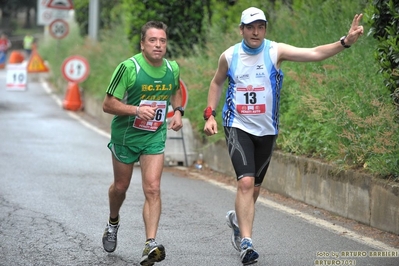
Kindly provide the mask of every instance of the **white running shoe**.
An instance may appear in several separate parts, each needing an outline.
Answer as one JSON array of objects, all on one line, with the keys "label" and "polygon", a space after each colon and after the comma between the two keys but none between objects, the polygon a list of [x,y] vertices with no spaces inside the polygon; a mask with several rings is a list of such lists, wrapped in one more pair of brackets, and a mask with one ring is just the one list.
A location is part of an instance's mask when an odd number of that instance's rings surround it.
[{"label": "white running shoe", "polygon": [[233,246],[237,251],[241,251],[240,245],[241,243],[241,239],[239,226],[235,223],[234,222],[234,218],[236,214],[234,210],[232,210],[227,212],[226,217],[227,224],[232,230],[231,242]]}]

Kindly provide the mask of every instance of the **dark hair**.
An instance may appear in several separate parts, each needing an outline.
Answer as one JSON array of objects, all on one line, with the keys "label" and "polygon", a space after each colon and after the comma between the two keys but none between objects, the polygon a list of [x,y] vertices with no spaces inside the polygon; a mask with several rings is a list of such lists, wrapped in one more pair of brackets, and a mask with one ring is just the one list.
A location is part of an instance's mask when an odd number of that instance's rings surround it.
[{"label": "dark hair", "polygon": [[141,41],[144,41],[145,39],[146,34],[148,29],[153,28],[164,30],[167,35],[167,25],[164,23],[160,21],[150,21],[148,22],[142,26],[141,33]]}]

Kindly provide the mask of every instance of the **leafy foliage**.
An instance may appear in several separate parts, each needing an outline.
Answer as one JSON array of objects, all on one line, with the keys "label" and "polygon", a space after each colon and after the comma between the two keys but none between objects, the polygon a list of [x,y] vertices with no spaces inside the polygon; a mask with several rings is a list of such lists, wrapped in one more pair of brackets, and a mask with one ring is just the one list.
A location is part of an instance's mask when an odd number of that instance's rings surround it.
[{"label": "leafy foliage", "polygon": [[[119,7],[120,0],[99,0],[100,8],[100,20],[99,25],[101,29],[110,29],[119,19],[113,12],[115,7]],[[80,33],[83,37],[88,34],[89,16],[89,0],[74,0],[75,18],[79,25]]]},{"label": "leafy foliage", "polygon": [[384,78],[384,84],[389,90],[393,99],[394,104],[397,106],[397,117],[399,120],[399,1],[388,0],[373,0],[372,4],[369,7],[367,13],[372,26],[369,33],[371,35],[379,41],[375,55],[376,58],[380,65],[379,73],[381,73]]},{"label": "leafy foliage", "polygon": [[32,9],[36,10],[37,4],[37,0],[0,0],[0,32],[8,35],[12,35],[16,31],[18,27],[18,23],[16,22],[19,10],[24,10],[26,15],[25,19],[24,28],[31,29],[33,25],[32,21],[32,17],[30,15],[30,10]]},{"label": "leafy foliage", "polygon": [[184,1],[176,0],[145,1],[135,0],[123,0],[123,17],[127,35],[132,47],[132,51],[139,51],[141,28],[147,21],[154,20],[162,21],[168,25],[168,56],[175,56],[180,54],[185,55],[189,55],[194,47],[203,45],[206,39],[203,25],[206,8],[210,9],[210,2],[207,0],[188,0]]}]

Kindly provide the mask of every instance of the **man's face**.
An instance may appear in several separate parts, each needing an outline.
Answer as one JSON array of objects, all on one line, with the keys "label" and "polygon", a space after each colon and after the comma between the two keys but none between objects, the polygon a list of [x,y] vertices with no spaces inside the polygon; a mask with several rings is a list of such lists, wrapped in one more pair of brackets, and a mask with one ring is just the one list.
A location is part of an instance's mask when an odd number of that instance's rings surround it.
[{"label": "man's face", "polygon": [[162,60],[166,52],[167,43],[167,39],[166,34],[164,30],[153,28],[149,28],[151,29],[148,29],[145,36],[144,41],[141,41],[141,48],[142,52],[145,57],[149,62],[149,63],[157,65],[157,64],[162,63],[163,60]]},{"label": "man's face", "polygon": [[266,34],[266,23],[263,21],[255,21],[251,23],[244,25],[240,27],[240,32],[243,37],[245,42],[249,47],[253,48],[257,48],[261,45]]}]

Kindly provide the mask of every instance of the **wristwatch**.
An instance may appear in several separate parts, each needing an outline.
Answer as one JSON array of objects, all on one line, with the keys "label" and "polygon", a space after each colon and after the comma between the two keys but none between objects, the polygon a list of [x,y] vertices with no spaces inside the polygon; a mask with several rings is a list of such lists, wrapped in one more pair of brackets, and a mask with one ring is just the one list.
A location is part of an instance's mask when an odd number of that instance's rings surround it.
[{"label": "wristwatch", "polygon": [[345,40],[346,36],[342,36],[340,39],[341,45],[345,48],[350,48],[351,46],[350,45],[346,45],[345,42]]},{"label": "wristwatch", "polygon": [[180,111],[182,117],[183,115],[184,117],[184,109],[181,107],[176,107],[175,109],[174,107],[174,112],[179,111]]},{"label": "wristwatch", "polygon": [[216,115],[216,113],[214,109],[213,111],[211,107],[206,107],[208,108],[205,108],[203,115],[204,119],[207,120],[208,120],[211,115],[215,117]]}]

